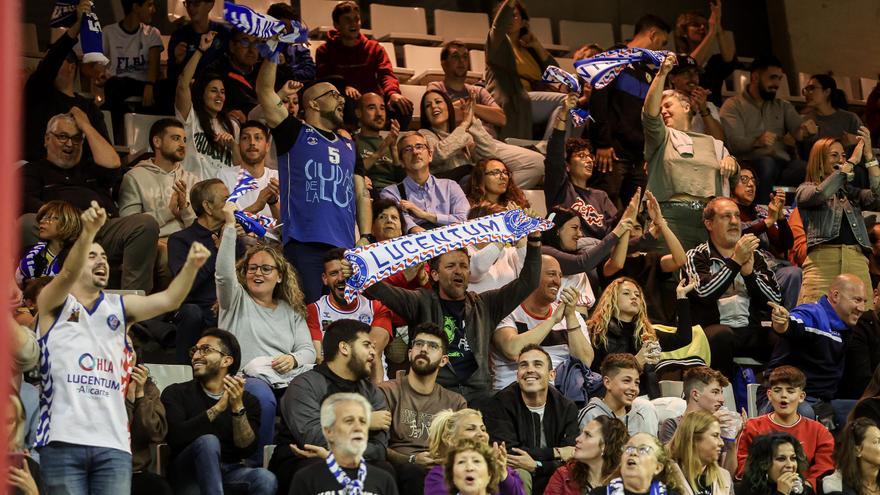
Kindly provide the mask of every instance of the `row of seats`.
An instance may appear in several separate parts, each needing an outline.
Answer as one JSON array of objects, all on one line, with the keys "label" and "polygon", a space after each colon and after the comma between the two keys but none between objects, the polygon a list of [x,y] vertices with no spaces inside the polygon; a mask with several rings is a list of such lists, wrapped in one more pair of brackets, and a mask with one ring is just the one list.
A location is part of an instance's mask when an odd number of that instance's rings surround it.
[{"label": "row of seats", "polygon": [[[858,85],[853,85],[853,77],[833,75],[836,85],[845,93],[849,103],[864,105],[868,97],[878,83],[878,79],[858,77]],[[799,72],[798,79],[797,94],[792,94],[787,76],[783,75],[783,79],[778,92],[779,97],[794,102],[804,102],[805,98],[801,95],[803,88],[808,84],[811,74]],[[728,80],[731,86],[723,91],[723,96],[731,96],[742,92],[749,83],[750,72],[745,70],[735,70]]]}]

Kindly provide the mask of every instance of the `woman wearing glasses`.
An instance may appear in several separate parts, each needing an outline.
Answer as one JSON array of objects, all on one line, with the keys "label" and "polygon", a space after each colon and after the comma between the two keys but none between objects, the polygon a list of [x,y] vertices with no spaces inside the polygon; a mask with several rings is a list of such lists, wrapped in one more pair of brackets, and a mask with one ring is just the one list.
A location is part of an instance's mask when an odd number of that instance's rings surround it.
[{"label": "woman wearing glasses", "polygon": [[817,132],[814,138],[831,137],[840,138],[847,145],[854,145],[858,137],[858,130],[863,124],[857,115],[849,111],[846,94],[838,87],[834,78],[826,74],[817,74],[812,76],[803,88],[802,93],[806,100],[805,118],[815,120]]},{"label": "woman wearing glasses", "polygon": [[[710,0],[710,15],[708,19],[700,12],[686,12],[679,15],[676,21],[675,32],[675,52],[684,53],[695,59],[700,66],[704,68],[704,72],[700,77],[702,86],[710,91],[709,99],[717,105],[721,106],[721,91],[724,80],[737,68],[738,63],[732,37],[726,37],[721,23],[722,11],[721,0]],[[719,53],[712,55],[713,43],[717,43]]]},{"label": "woman wearing glasses", "polygon": [[742,481],[735,483],[735,494],[740,495],[812,495],[816,492],[809,484],[804,482],[804,474],[807,468],[807,462],[800,441],[788,433],[780,432],[774,432],[755,438],[750,445]]},{"label": "woman wearing glasses", "polygon": [[472,207],[485,202],[506,208],[510,207],[529,208],[529,203],[521,189],[512,179],[512,172],[504,162],[497,158],[482,158],[473,169],[469,187],[468,199]]},{"label": "woman wearing glasses", "polygon": [[678,495],[680,488],[678,479],[674,474],[674,462],[670,457],[664,445],[653,435],[646,433],[639,433],[630,437],[623,448],[623,452],[619,466],[611,476],[612,478],[607,485],[594,488],[590,495]]},{"label": "woman wearing glasses", "polygon": [[262,458],[262,445],[271,444],[277,400],[284,392],[292,379],[305,370],[303,366],[313,364],[316,356],[306,321],[306,309],[295,271],[278,250],[261,244],[251,247],[237,264],[235,258],[236,225],[234,204],[226,203],[223,208],[225,223],[216,261],[216,279],[219,307],[219,327],[228,330],[236,336],[241,346],[242,371],[248,377],[245,389],[260,400],[262,410],[257,457]]}]

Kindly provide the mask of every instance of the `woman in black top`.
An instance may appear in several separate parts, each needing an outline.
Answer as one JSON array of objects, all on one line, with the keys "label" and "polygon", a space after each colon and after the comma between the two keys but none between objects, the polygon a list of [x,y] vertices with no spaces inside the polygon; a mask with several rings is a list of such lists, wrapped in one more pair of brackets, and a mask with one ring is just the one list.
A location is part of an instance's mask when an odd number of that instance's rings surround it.
[{"label": "woman in black top", "polygon": [[842,434],[835,447],[835,463],[837,468],[833,474],[824,478],[822,482],[823,494],[828,495],[872,495],[880,492],[880,429],[874,420],[863,417],[850,420],[846,425]]},{"label": "woman in black top", "polygon": [[749,448],[743,480],[735,484],[735,494],[740,495],[814,495],[814,490],[809,484],[805,483],[803,475],[807,468],[807,461],[800,442],[790,434],[782,432],[774,432],[754,438]]},{"label": "woman in black top", "polygon": [[624,446],[620,467],[615,472],[607,485],[598,487],[591,491],[589,495],[678,495],[680,491],[679,482],[674,475],[674,465],[665,446],[653,435],[646,433],[638,433],[630,438]]}]

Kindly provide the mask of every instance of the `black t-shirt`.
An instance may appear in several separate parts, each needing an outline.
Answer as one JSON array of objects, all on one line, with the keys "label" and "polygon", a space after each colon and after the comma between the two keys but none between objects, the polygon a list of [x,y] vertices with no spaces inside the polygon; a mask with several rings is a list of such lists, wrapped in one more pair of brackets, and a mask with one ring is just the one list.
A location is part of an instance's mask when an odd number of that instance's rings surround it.
[{"label": "black t-shirt", "polygon": [[695,490],[694,495],[713,495],[713,487],[706,483],[705,474],[696,480],[697,484],[697,490]]},{"label": "black t-shirt", "polygon": [[859,246],[860,244],[856,238],[853,230],[845,214],[841,219],[838,235],[827,242],[828,245],[844,245]]},{"label": "black t-shirt", "polygon": [[626,258],[622,269],[609,277],[605,277],[600,268],[600,273],[603,284],[607,286],[613,280],[620,277],[628,277],[641,283],[650,322],[670,325],[675,325],[675,291],[671,281],[672,273],[663,272],[660,262],[663,254],[655,252],[649,252]]},{"label": "black t-shirt", "polygon": [[111,190],[119,177],[120,169],[108,169],[87,161],[81,161],[80,164],[68,169],[57,167],[46,159],[28,163],[23,167],[24,183],[24,213],[36,213],[43,203],[53,200],[63,200],[82,210],[87,209],[93,200],[98,202],[101,207],[105,208],[111,217],[117,216],[118,210],[113,200]]},{"label": "black t-shirt", "polygon": [[[290,491],[290,495],[340,495],[344,494],[342,487],[331,473],[325,462],[319,462],[302,469],[294,475]],[[363,495],[397,495],[398,493],[395,480],[389,473],[382,469],[368,464]],[[357,469],[344,469],[348,477],[355,480],[357,476]]]},{"label": "black t-shirt", "polygon": [[703,72],[700,76],[700,85],[704,88],[710,90],[708,100],[720,108],[722,102],[722,87],[725,80],[741,65],[735,56],[730,62],[725,62],[720,54],[714,54],[707,62]]},{"label": "black t-shirt", "polygon": [[443,327],[448,339],[448,355],[450,365],[459,382],[465,381],[477,370],[478,366],[474,355],[466,336],[464,318],[465,301],[453,301],[440,299],[441,307],[443,311],[444,321]]},{"label": "black t-shirt", "polygon": [[[289,152],[296,142],[300,132],[305,124],[299,119],[291,115],[284,120],[271,130],[273,138],[275,141],[277,153],[279,157]],[[337,136],[336,133],[315,128],[315,130],[330,140],[335,140]]]}]

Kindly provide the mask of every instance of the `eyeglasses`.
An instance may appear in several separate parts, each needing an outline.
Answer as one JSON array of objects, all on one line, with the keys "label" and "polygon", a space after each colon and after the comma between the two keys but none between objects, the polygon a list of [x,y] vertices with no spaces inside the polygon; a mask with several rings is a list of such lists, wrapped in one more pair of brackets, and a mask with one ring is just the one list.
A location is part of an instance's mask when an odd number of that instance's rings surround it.
[{"label": "eyeglasses", "polygon": [[625,446],[623,449],[623,455],[631,455],[635,454],[641,457],[647,456],[651,454],[654,450],[654,446],[649,445],[645,444],[646,445],[630,446]]},{"label": "eyeglasses", "polygon": [[329,94],[330,95],[336,99],[340,99],[341,95],[336,89],[332,89],[314,98],[316,100],[321,98]]},{"label": "eyeglasses", "polygon": [[63,144],[68,142],[68,141],[75,145],[81,144],[83,142],[84,138],[83,134],[79,134],[71,135],[64,133],[60,133],[50,132],[50,134],[56,138],[59,142]]},{"label": "eyeglasses", "polygon": [[429,148],[424,144],[416,144],[414,145],[409,145],[402,148],[401,151],[404,153],[411,153],[424,151]]},{"label": "eyeglasses", "polygon": [[816,85],[808,84],[802,88],[802,94],[804,94],[811,93],[817,89]]},{"label": "eyeglasses", "polygon": [[740,183],[744,185],[751,183],[756,185],[757,184],[757,180],[756,178],[752,176],[740,175],[739,180]]},{"label": "eyeglasses", "polygon": [[208,354],[212,352],[216,352],[224,356],[230,355],[207,344],[204,344],[200,346],[194,346],[190,348],[188,353],[191,360],[197,352],[202,356],[206,356]]},{"label": "eyeglasses", "polygon": [[485,173],[486,176],[496,177],[501,176],[505,176],[509,177],[510,176],[510,172],[508,170],[504,169],[497,169]]},{"label": "eyeglasses", "polygon": [[38,222],[38,224],[43,222],[50,223],[54,223],[60,220],[60,218],[56,216],[45,216],[41,218],[40,218]]},{"label": "eyeglasses", "polygon": [[266,264],[260,265],[254,264],[250,264],[246,266],[247,273],[254,273],[258,270],[264,275],[270,275],[273,271],[278,269],[278,267],[271,265]]},{"label": "eyeglasses", "polygon": [[426,347],[432,351],[436,351],[441,348],[441,344],[436,342],[418,339],[418,340],[413,341],[412,346],[413,349],[421,349]]},{"label": "eyeglasses", "polygon": [[592,156],[590,152],[586,151],[583,151],[572,154],[572,158],[578,159],[585,162],[590,163],[594,161]]}]

